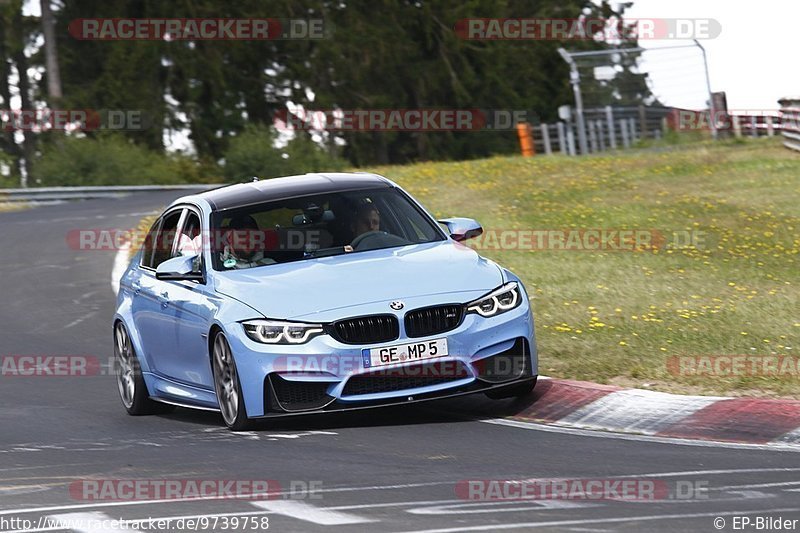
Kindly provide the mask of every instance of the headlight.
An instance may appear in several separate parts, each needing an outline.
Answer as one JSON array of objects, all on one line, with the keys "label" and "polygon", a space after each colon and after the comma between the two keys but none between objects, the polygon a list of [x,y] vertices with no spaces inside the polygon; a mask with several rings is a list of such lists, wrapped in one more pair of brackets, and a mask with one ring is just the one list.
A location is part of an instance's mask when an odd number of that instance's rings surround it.
[{"label": "headlight", "polygon": [[314,324],[282,321],[266,320],[250,320],[242,323],[246,334],[254,341],[267,344],[301,344],[318,335],[322,334],[324,330],[321,324]]},{"label": "headlight", "polygon": [[508,311],[518,306],[522,301],[520,290],[517,282],[510,282],[489,294],[477,300],[467,304],[467,312],[471,312],[476,313],[484,317],[491,317]]}]

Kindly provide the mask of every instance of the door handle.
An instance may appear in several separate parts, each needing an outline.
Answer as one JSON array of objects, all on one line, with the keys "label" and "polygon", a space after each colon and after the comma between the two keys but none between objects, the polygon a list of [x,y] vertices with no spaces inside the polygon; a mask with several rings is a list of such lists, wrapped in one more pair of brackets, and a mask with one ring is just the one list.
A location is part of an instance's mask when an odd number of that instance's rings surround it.
[{"label": "door handle", "polygon": [[169,298],[169,294],[168,291],[163,291],[160,293],[161,307],[165,309],[168,305]]}]

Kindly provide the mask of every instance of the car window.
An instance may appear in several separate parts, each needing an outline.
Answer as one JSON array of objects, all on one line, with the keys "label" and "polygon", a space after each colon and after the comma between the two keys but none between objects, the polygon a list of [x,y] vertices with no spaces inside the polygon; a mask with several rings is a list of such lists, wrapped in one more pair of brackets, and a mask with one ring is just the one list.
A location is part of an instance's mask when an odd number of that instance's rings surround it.
[{"label": "car window", "polygon": [[163,262],[171,258],[172,254],[173,246],[175,242],[178,226],[183,210],[179,209],[169,213],[165,216],[154,241],[154,248],[153,259],[151,265],[152,268],[156,268]]},{"label": "car window", "polygon": [[174,256],[185,255],[200,255],[202,251],[202,239],[200,221],[198,214],[192,210],[188,210],[184,222],[178,235],[178,242]]},{"label": "car window", "polygon": [[152,268],[154,245],[158,229],[162,221],[159,217],[155,222],[146,235],[142,248],[142,254],[140,264],[142,267]]},{"label": "car window", "polygon": [[211,234],[219,238],[211,238],[213,266],[217,271],[256,267],[317,257],[423,243],[444,239],[443,235],[425,214],[405,195],[396,188],[338,192],[274,201],[214,212],[211,218]]},{"label": "car window", "polygon": [[301,212],[297,209],[284,208],[282,209],[277,209],[256,213],[255,218],[260,227],[265,228],[280,226],[287,227],[291,225],[294,216]]}]

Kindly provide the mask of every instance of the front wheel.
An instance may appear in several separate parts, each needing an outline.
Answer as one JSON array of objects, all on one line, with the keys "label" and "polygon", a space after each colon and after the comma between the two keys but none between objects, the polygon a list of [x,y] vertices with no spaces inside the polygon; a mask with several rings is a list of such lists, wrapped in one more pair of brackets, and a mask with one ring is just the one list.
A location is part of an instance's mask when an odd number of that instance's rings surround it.
[{"label": "front wheel", "polygon": [[242,431],[250,428],[252,424],[247,415],[236,365],[229,345],[224,334],[221,332],[216,335],[213,345],[212,363],[215,389],[222,417],[228,428],[234,431]]},{"label": "front wheel", "polygon": [[140,364],[127,331],[122,322],[117,322],[114,328],[115,354],[114,362],[117,385],[121,400],[128,413],[135,416],[165,413],[174,410],[174,406],[164,404],[151,400],[141,372]]},{"label": "front wheel", "polygon": [[485,393],[490,399],[497,400],[511,398],[521,398],[530,394],[534,389],[537,382],[538,376],[533,378],[533,379],[507,387],[502,388],[489,391]]}]

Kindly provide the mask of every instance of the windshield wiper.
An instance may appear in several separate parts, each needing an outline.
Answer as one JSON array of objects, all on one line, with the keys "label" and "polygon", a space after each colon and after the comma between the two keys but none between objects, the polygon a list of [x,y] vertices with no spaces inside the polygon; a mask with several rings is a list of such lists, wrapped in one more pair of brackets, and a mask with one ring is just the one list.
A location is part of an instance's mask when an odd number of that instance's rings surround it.
[{"label": "windshield wiper", "polygon": [[315,258],[331,256],[347,253],[353,252],[353,248],[349,245],[343,245],[345,246],[340,246],[325,248],[309,251],[304,252],[304,258]]}]

